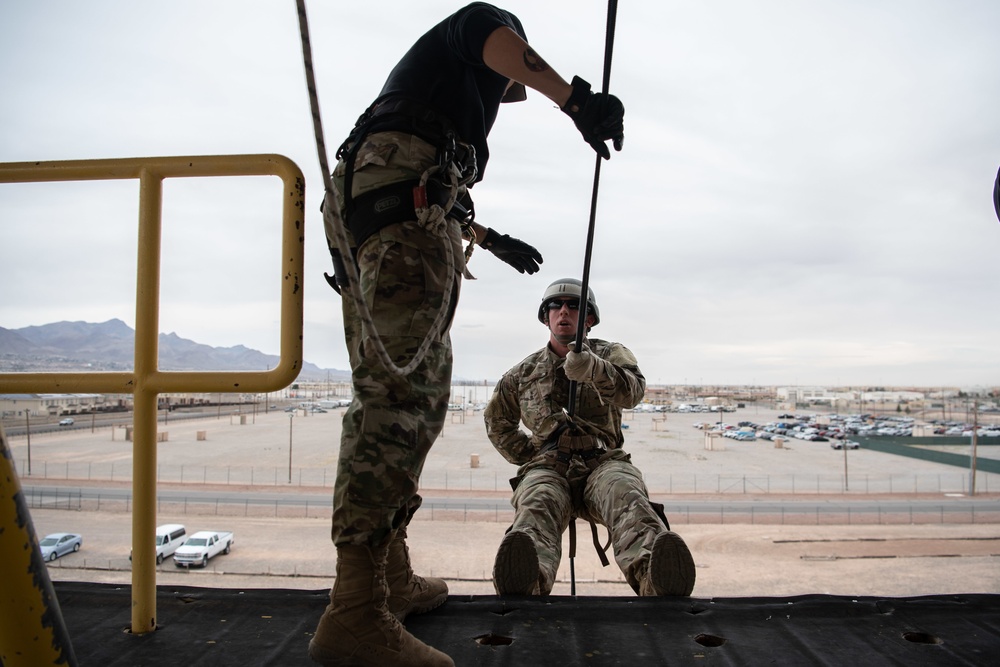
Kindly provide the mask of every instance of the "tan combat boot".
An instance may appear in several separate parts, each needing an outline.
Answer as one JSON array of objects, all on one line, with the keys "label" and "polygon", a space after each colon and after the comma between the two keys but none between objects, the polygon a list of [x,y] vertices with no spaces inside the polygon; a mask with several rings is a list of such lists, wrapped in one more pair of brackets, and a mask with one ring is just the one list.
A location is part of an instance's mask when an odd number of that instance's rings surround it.
[{"label": "tan combat boot", "polygon": [[386,565],[386,578],[389,590],[387,601],[388,610],[402,623],[410,613],[420,614],[435,609],[446,601],[448,594],[447,584],[441,579],[430,577],[425,578],[415,574],[412,569],[407,546],[405,540],[408,535],[404,526],[397,530],[389,544]]},{"label": "tan combat boot", "polygon": [[510,530],[504,537],[498,549],[493,570],[494,587],[498,595],[538,595],[540,591],[539,580],[539,562],[534,541],[528,533],[518,530]]},{"label": "tan combat boot", "polygon": [[672,531],[667,530],[659,534],[654,540],[646,571],[640,582],[639,596],[689,596],[693,589],[696,577],[694,561],[688,548],[681,537]]},{"label": "tan combat boot", "polygon": [[335,584],[330,595],[331,601],[324,612],[309,646],[309,654],[312,660],[327,667],[454,667],[454,662],[445,654],[425,644],[406,631],[386,607],[387,588],[385,580],[385,567],[387,548],[371,549],[366,546],[338,546]]}]

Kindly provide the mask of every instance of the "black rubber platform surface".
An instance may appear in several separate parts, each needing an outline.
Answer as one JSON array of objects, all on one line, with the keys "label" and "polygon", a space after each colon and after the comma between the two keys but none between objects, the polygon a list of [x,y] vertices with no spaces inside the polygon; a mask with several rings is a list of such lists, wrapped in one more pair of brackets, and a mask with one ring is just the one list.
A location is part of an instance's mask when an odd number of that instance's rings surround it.
[{"label": "black rubber platform surface", "polygon": [[[815,595],[781,598],[644,598],[600,597],[500,598],[493,596],[452,596],[440,609],[407,620],[406,627],[416,636],[451,655],[458,666],[667,665],[827,665],[848,666],[1000,665],[1000,595],[959,594],[908,598],[854,597]],[[129,634],[131,595],[128,587],[104,584],[54,582],[57,595],[79,665],[246,665],[310,665],[306,647],[327,599],[327,591],[224,589],[160,586],[157,596],[158,631],[140,637]]]}]

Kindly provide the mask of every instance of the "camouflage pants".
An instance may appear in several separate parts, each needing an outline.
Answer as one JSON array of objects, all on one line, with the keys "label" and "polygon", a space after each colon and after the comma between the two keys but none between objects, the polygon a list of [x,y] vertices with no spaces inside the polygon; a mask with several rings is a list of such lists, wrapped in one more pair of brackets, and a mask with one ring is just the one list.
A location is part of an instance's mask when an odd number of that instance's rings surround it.
[{"label": "camouflage pants", "polygon": [[616,563],[636,593],[647,564],[653,540],[665,527],[651,506],[641,473],[630,461],[630,455],[620,450],[615,450],[591,473],[575,458],[567,476],[559,475],[546,460],[539,459],[523,466],[512,500],[516,514],[511,529],[524,531],[533,538],[538,556],[540,573],[540,593],[545,596],[551,592],[562,556],[562,536],[573,516],[592,521],[609,528]]},{"label": "camouflage pants", "polygon": [[[421,364],[410,375],[401,377],[385,369],[375,354],[373,342],[363,331],[354,299],[345,291],[342,301],[345,337],[352,370],[353,400],[344,417],[333,502],[332,539],[336,545],[353,544],[379,546],[419,508],[418,481],[427,453],[442,429],[451,389],[452,353],[449,331],[464,266],[459,225],[451,224],[444,236],[430,234],[414,220],[388,226],[373,235],[356,252],[361,290],[375,322],[381,342],[397,367],[407,365],[425,338],[448,290],[452,288],[451,311]],[[358,156],[352,183],[355,196],[398,181],[417,177],[435,161],[435,148],[409,134],[389,132],[370,135]],[[345,165],[339,164],[334,176],[342,184]],[[454,271],[448,273],[448,252],[454,252]]]}]

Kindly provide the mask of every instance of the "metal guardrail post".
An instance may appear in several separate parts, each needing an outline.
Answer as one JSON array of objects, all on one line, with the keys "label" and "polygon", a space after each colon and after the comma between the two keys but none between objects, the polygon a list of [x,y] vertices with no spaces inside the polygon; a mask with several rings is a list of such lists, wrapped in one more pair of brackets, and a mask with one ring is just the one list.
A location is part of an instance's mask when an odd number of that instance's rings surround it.
[{"label": "metal guardrail post", "polygon": [[[132,633],[141,634],[156,630],[155,534],[156,512],[156,426],[158,393],[196,392],[219,393],[238,391],[263,393],[278,390],[290,384],[301,370],[302,354],[304,235],[304,178],[296,164],[282,155],[257,155],[166,157],[44,162],[0,163],[0,183],[140,179],[135,359],[134,372],[58,373],[0,373],[0,393],[130,393],[134,395],[133,436],[133,508]],[[162,182],[165,177],[248,176],[271,175],[281,177],[285,191],[282,203],[280,358],[274,369],[257,372],[167,372],[158,370],[158,328]]]},{"label": "metal guardrail post", "polygon": [[29,511],[13,466],[13,459],[2,427],[0,427],[0,562],[4,563],[5,579],[2,604],[0,604],[0,662],[7,667],[37,667],[43,665],[77,665],[76,659],[40,549]]}]

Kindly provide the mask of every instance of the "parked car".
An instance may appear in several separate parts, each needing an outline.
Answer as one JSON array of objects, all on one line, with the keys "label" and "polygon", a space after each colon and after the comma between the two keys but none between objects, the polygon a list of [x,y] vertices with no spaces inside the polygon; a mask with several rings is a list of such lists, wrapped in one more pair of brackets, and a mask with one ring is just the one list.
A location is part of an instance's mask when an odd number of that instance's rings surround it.
[{"label": "parked car", "polygon": [[[179,547],[184,543],[186,536],[186,530],[184,525],[178,524],[166,524],[157,527],[155,531],[156,557],[156,565],[161,564],[164,559],[174,554]],[[130,551],[129,560],[132,561],[132,555]]]},{"label": "parked car", "polygon": [[42,539],[39,544],[44,561],[53,561],[57,558],[69,553],[79,551],[82,545],[82,535],[71,533],[53,533]]},{"label": "parked car", "polygon": [[74,419],[72,418],[67,417],[59,421],[58,424],[60,426],[64,426],[73,425],[74,423]]},{"label": "parked car", "polygon": [[847,449],[859,449],[860,445],[858,442],[849,440],[835,440],[830,443],[831,448],[838,450],[846,448]]},{"label": "parked car", "polygon": [[200,531],[195,533],[180,547],[174,552],[174,562],[177,567],[187,567],[194,565],[207,566],[209,560],[220,553],[229,554],[234,540],[232,532],[214,531]]}]

